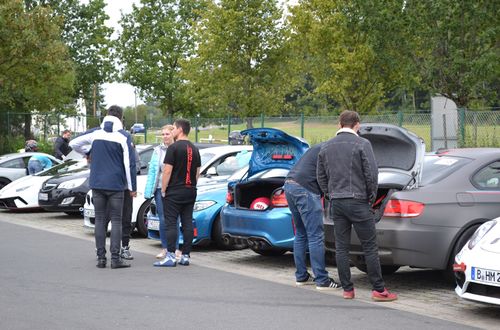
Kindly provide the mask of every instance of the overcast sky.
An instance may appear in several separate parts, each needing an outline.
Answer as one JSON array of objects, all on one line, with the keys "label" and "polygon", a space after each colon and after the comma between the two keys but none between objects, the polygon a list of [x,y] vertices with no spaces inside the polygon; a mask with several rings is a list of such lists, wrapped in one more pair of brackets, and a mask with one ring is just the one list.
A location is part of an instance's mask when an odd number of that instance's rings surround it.
[{"label": "overcast sky", "polygon": [[[130,106],[138,105],[144,102],[138,98],[135,100],[134,89],[132,85],[121,83],[112,83],[110,84],[103,84],[104,100],[108,107],[112,105],[118,105],[123,107]],[[107,4],[106,8],[106,12],[110,18],[106,25],[114,28],[115,30],[119,28],[118,22],[121,17],[121,12],[126,13],[130,13],[132,9],[132,5],[135,3],[136,5],[140,3],[140,0],[106,0]],[[296,4],[298,0],[281,0],[282,3]],[[85,0],[81,0],[82,3],[89,2]]]}]

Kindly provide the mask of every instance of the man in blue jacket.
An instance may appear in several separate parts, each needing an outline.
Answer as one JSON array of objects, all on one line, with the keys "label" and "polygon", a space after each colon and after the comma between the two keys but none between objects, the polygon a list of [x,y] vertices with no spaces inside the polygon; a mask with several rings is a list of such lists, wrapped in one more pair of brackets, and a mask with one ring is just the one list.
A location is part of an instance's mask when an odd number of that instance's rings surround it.
[{"label": "man in blue jacket", "polygon": [[131,135],[123,129],[122,119],[123,115],[123,109],[117,106],[111,106],[108,110],[107,115],[100,126],[89,130],[71,141],[70,145],[72,149],[81,154],[86,155],[90,162],[90,172],[89,185],[92,190],[95,209],[95,240],[98,260],[97,268],[106,268],[106,251],[105,246],[107,227],[107,213],[112,223],[110,240],[111,268],[123,268],[131,266],[120,257],[120,245],[122,233],[122,214],[124,195],[124,190],[129,190],[132,197],[136,197],[136,164]]}]

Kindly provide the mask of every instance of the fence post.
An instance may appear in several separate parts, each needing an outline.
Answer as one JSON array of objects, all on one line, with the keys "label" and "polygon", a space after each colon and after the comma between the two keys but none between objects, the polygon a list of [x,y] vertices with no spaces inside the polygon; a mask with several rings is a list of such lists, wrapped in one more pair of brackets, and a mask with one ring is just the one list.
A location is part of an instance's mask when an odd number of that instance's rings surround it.
[{"label": "fence post", "polygon": [[444,114],[442,115],[443,121],[443,130],[444,142],[444,146],[447,150],[448,146],[447,133],[447,128],[446,115]]},{"label": "fence post", "polygon": [[7,115],[7,132],[11,131],[10,130],[10,113],[8,110]]},{"label": "fence post", "polygon": [[261,128],[265,127],[264,126],[264,115],[262,112],[261,117]]},{"label": "fence post", "polygon": [[228,114],[227,121],[227,135],[229,141],[229,137],[231,130],[231,114]]},{"label": "fence post", "polygon": [[57,136],[60,136],[60,113],[57,113]]},{"label": "fence post", "polygon": [[148,129],[147,124],[147,118],[145,114],[144,119],[144,128],[145,126],[144,135],[144,142],[146,145],[147,141],[147,133]]},{"label": "fence post", "polygon": [[198,115],[195,115],[194,121],[195,123],[195,143],[198,143]]},{"label": "fence post", "polygon": [[304,113],[301,113],[301,138],[304,138]]},{"label": "fence post", "polygon": [[459,117],[459,133],[460,131],[459,146],[461,148],[463,148],[465,144],[465,110],[464,108],[460,108],[458,109]]},{"label": "fence post", "polygon": [[403,117],[404,115],[402,111],[400,111],[402,110],[398,111],[398,126],[401,127],[403,126],[403,119],[404,119]]}]

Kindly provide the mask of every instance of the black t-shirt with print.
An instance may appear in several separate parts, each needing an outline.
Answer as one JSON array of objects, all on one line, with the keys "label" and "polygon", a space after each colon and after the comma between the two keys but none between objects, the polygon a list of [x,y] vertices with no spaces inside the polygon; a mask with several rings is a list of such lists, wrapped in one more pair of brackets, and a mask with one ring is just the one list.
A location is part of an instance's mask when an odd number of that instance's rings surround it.
[{"label": "black t-shirt with print", "polygon": [[201,160],[198,148],[189,141],[187,140],[179,140],[168,147],[165,157],[164,162],[166,164],[172,165],[172,171],[169,183],[167,189],[172,189],[184,187],[188,188],[192,187],[196,187],[197,181],[196,175],[198,167],[201,167]]}]

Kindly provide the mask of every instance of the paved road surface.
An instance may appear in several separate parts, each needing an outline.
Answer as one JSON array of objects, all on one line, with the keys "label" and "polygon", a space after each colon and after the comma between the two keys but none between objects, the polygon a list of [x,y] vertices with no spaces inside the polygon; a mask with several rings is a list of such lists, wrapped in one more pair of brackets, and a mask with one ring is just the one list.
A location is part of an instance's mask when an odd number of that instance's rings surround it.
[{"label": "paved road surface", "polygon": [[[483,328],[496,328],[500,322],[499,308],[464,301],[455,296],[450,285],[441,280],[437,272],[404,269],[391,276],[386,277],[387,285],[401,295],[399,301],[381,306],[457,322],[461,324]],[[291,254],[276,258],[268,258],[257,255],[250,250],[232,251],[219,251],[212,248],[197,248],[192,254],[194,266],[188,269],[204,266],[223,271],[224,276],[229,276],[227,272],[242,274],[270,282],[285,284],[287,288],[293,292],[299,289],[300,296],[321,295],[319,301],[325,299],[334,303],[329,307],[339,311],[351,304],[340,298],[341,292],[320,293],[313,289],[302,289],[293,288],[293,259]],[[14,213],[0,212],[0,223],[15,223],[59,233],[87,241],[87,248],[82,252],[79,270],[85,273],[88,268],[91,277],[99,274],[93,265],[94,261],[91,257],[93,246],[93,236],[83,230],[81,219],[56,213]],[[147,255],[138,255],[133,262],[133,273],[140,267],[140,276],[126,285],[139,291],[146,281],[145,274],[156,274],[156,269],[152,267],[153,257],[158,251],[159,245],[155,241],[134,238],[131,243],[134,254],[142,252]],[[369,296],[369,286],[364,275],[352,269],[357,291],[356,303],[367,302],[376,309],[380,309],[380,304],[371,303]],[[222,291],[232,305],[233,299],[240,295],[224,287]],[[265,304],[272,302],[268,297],[260,299],[256,296],[249,295]],[[0,231],[2,236],[11,231],[10,227]],[[333,267],[328,270],[336,277],[336,271]],[[60,247],[67,255],[69,251],[64,247]],[[19,243],[19,237],[15,234],[14,240]],[[60,262],[63,266],[67,267],[66,261]],[[131,270],[107,270],[110,272]],[[179,266],[173,273],[178,274]],[[318,301],[314,297],[314,305]],[[4,244],[5,238],[0,241]],[[27,241],[23,236],[23,242]]]}]

